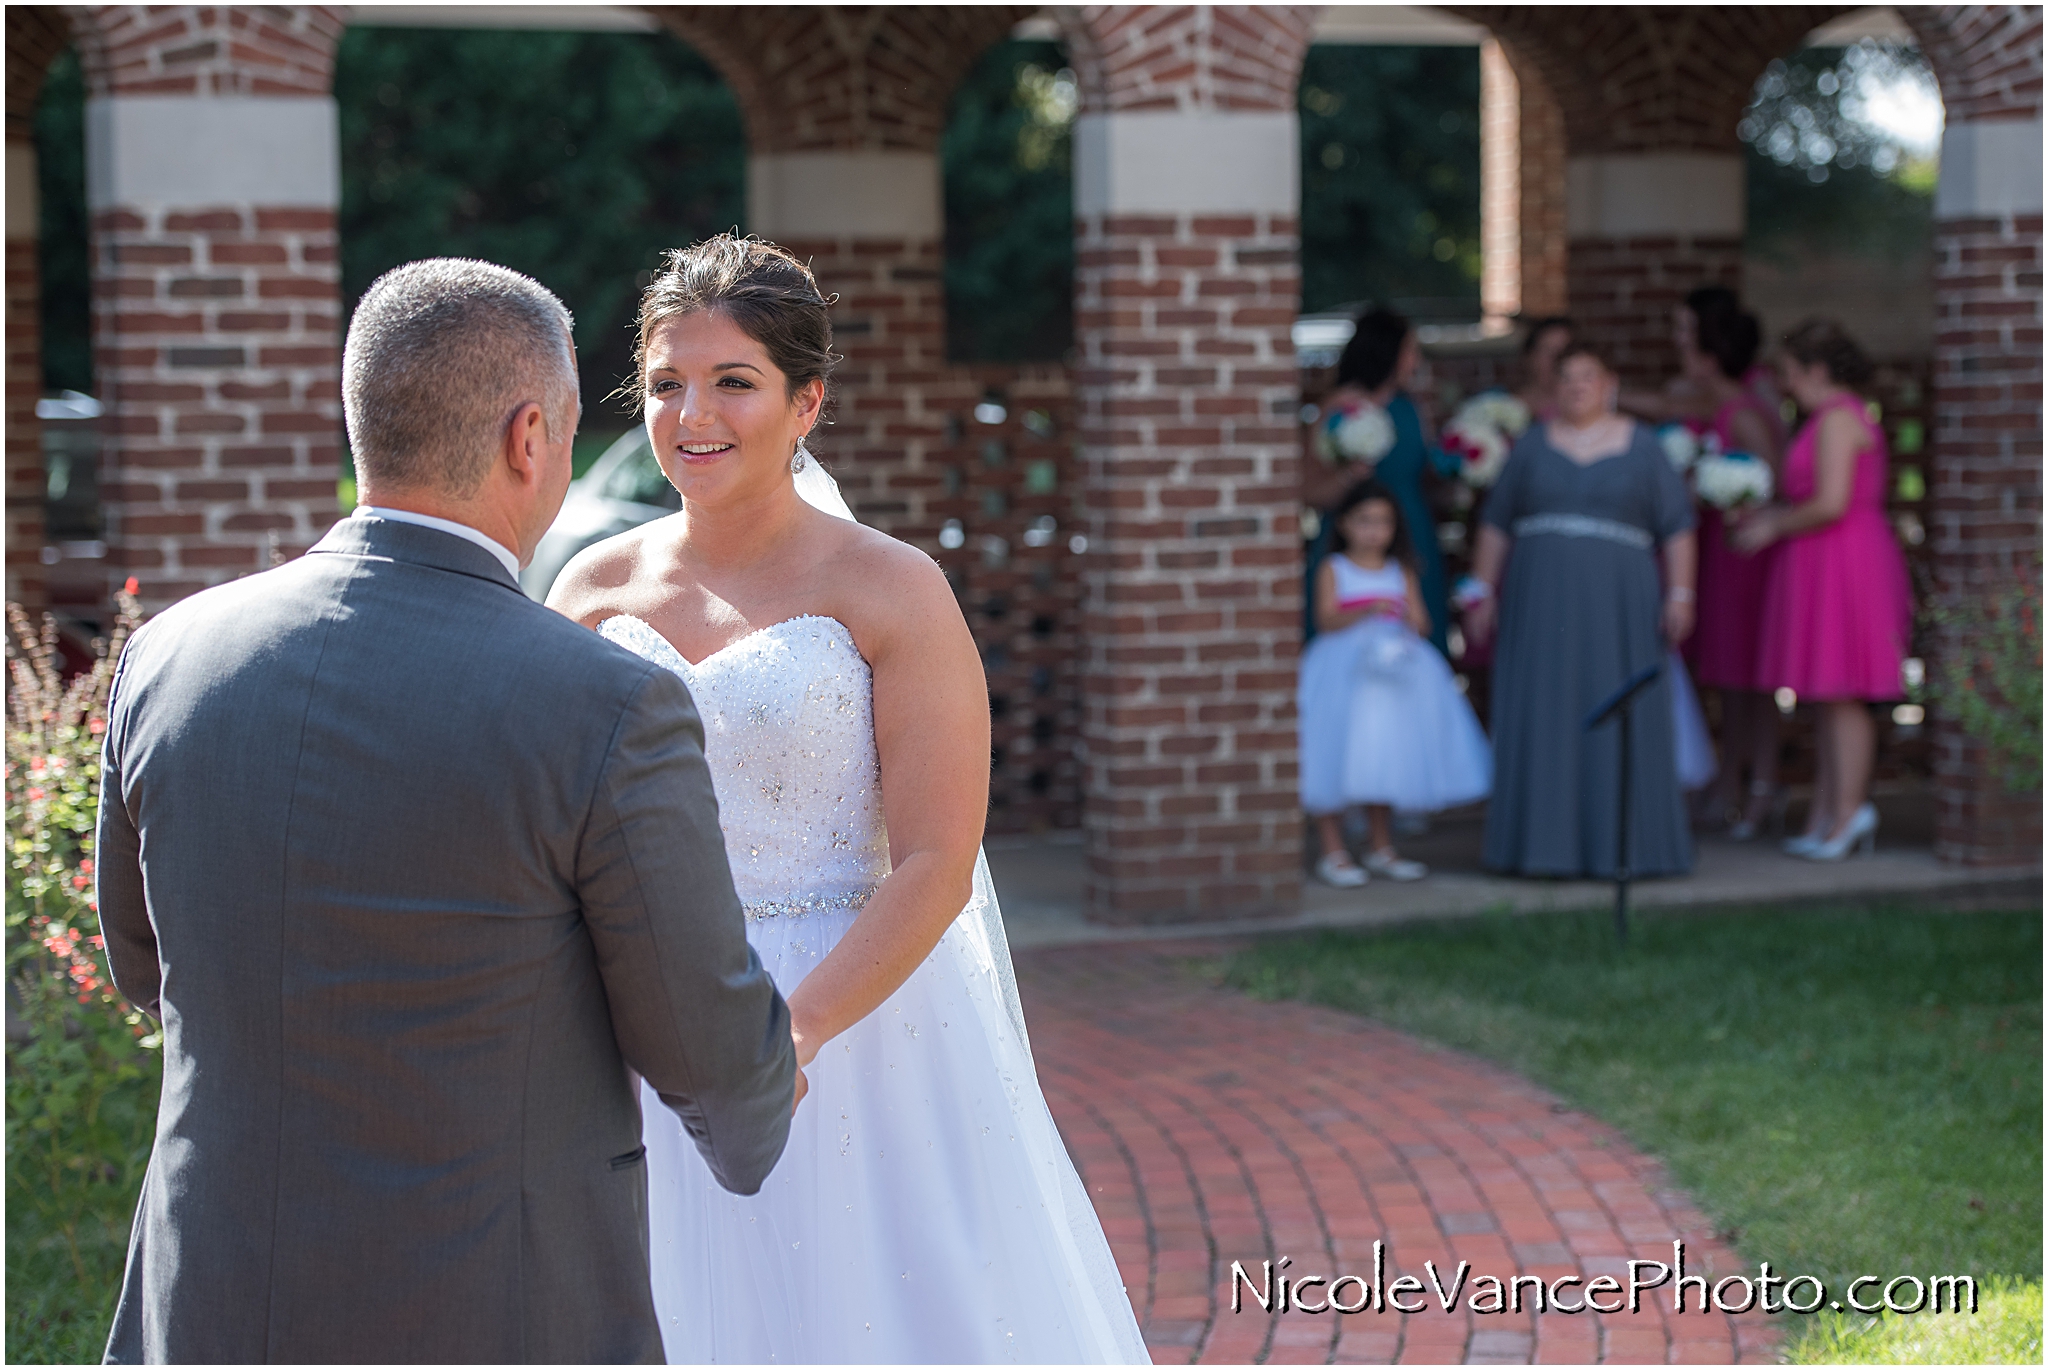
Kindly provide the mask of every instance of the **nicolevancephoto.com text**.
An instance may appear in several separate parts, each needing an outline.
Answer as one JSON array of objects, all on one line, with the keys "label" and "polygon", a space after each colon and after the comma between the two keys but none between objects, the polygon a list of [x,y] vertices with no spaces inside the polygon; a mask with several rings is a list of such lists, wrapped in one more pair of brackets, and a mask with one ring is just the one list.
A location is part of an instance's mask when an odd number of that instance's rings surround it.
[{"label": "nicolevancephoto.com text", "polygon": [[1686,1272],[1683,1240],[1673,1240],[1673,1261],[1628,1260],[1626,1277],[1574,1274],[1559,1276],[1473,1274],[1469,1261],[1460,1260],[1447,1277],[1434,1260],[1423,1261],[1424,1278],[1403,1274],[1387,1280],[1385,1243],[1374,1241],[1372,1275],[1285,1274],[1294,1258],[1262,1261],[1255,1276],[1239,1260],[1231,1263],[1230,1311],[1242,1314],[1247,1303],[1266,1313],[1423,1313],[1433,1301],[1447,1315],[1461,1306],[1474,1315],[1533,1312],[1621,1314],[1642,1312],[1644,1295],[1669,1286],[1673,1312],[1740,1314],[1750,1312],[1812,1314],[1824,1308],[1837,1312],[1910,1314],[1978,1312],[1978,1283],[1971,1275],[1857,1277],[1835,1296],[1816,1275],[1773,1275],[1769,1261],[1760,1263],[1756,1278],[1735,1274],[1718,1277]]}]

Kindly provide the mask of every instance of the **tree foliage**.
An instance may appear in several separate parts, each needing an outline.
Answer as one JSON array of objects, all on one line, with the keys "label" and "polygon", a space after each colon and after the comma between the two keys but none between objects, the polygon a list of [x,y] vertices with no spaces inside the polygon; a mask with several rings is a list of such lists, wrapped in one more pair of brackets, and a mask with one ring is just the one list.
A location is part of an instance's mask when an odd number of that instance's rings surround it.
[{"label": "tree foliage", "polygon": [[1014,362],[1061,359],[1071,345],[1073,272],[1071,132],[1078,101],[1076,83],[1055,42],[1010,40],[989,48],[956,91],[942,146],[947,244],[945,272],[949,355],[956,361]]},{"label": "tree foliage", "polygon": [[586,414],[593,414],[630,368],[631,323],[639,291],[663,251],[741,223],[746,149],[740,113],[731,93],[701,56],[664,34],[351,27],[341,41],[333,82],[340,110],[342,178],[341,237],[344,305],[349,308],[377,275],[408,260],[437,255],[477,256],[525,272],[552,288],[574,312]]},{"label": "tree foliage", "polygon": [[1308,51],[1298,88],[1301,126],[1301,251],[1304,312],[1314,312],[1365,299],[1391,303],[1419,317],[1477,318],[1479,309],[1480,244],[1479,71],[1477,48],[1316,45]]}]

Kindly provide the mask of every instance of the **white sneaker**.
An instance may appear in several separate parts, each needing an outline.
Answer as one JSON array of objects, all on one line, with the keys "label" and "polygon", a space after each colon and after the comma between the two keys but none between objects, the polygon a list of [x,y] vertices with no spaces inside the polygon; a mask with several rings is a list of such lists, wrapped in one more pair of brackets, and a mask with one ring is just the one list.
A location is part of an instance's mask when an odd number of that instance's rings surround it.
[{"label": "white sneaker", "polygon": [[1316,876],[1326,884],[1338,888],[1356,888],[1367,884],[1369,879],[1367,872],[1352,862],[1346,854],[1333,852],[1326,854],[1318,860],[1315,869]]},{"label": "white sneaker", "polygon": [[1428,874],[1428,868],[1423,863],[1402,858],[1389,849],[1369,853],[1364,861],[1367,870],[1398,882],[1407,882],[1422,879]]}]

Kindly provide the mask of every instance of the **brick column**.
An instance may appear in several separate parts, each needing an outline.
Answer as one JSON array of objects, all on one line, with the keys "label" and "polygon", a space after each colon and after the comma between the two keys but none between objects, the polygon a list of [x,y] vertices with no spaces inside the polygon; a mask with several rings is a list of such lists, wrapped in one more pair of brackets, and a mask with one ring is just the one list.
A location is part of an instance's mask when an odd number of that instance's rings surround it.
[{"label": "brick column", "polygon": [[1130,7],[1090,11],[1078,61],[1090,105],[1076,128],[1078,402],[1090,540],[1083,695],[1090,917],[1106,922],[1168,922],[1282,911],[1298,902],[1301,873],[1294,698],[1301,597],[1296,472],[1299,392],[1289,332],[1298,306],[1298,139],[1292,88],[1309,29],[1305,13],[1290,9]]},{"label": "brick column", "polygon": [[105,58],[88,66],[88,187],[95,237],[95,333],[107,436],[102,476],[112,576],[137,575],[146,602],[157,606],[303,551],[334,521],[341,434],[339,382],[338,152],[334,102],[326,92],[339,19],[326,9],[172,8],[97,10]]},{"label": "brick column", "polygon": [[[2024,582],[2039,585],[2042,499],[2042,124],[2038,117],[1954,123],[1946,130],[1936,210],[1936,339],[1932,454],[1935,563],[1943,602],[1985,601]],[[2000,760],[1936,712],[1934,733],[1938,855],[1971,865],[2038,862],[2042,839],[2040,795],[2013,796],[1999,781]],[[1946,660],[1971,648],[1951,632],[1940,635],[1936,650]]]},{"label": "brick column", "polygon": [[37,614],[46,604],[43,563],[45,474],[36,404],[44,383],[41,353],[36,149],[26,136],[16,139],[15,121],[10,118],[6,151],[6,276],[5,597]]},{"label": "brick column", "polygon": [[1745,208],[1744,170],[1741,155],[1706,152],[1650,152],[1577,155],[1567,162],[1568,270],[1569,311],[1578,323],[1578,336],[1603,348],[1627,384],[1646,387],[1659,385],[1677,370],[1677,356],[1670,341],[1672,312],[1690,290],[1710,283],[1740,290]]}]

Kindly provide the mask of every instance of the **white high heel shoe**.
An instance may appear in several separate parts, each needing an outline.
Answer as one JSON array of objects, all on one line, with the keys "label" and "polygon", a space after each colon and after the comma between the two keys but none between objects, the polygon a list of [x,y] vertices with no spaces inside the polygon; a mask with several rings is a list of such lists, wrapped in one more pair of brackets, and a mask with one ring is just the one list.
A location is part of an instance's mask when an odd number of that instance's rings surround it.
[{"label": "white high heel shoe", "polygon": [[1857,809],[1847,824],[1832,838],[1820,842],[1804,853],[1807,859],[1817,861],[1839,861],[1845,858],[1853,848],[1859,848],[1866,855],[1874,855],[1879,816],[1873,805],[1867,802]]},{"label": "white high heel shoe", "polygon": [[1825,841],[1824,834],[1809,832],[1785,839],[1781,844],[1781,851],[1790,856],[1801,857],[1808,856]]}]

